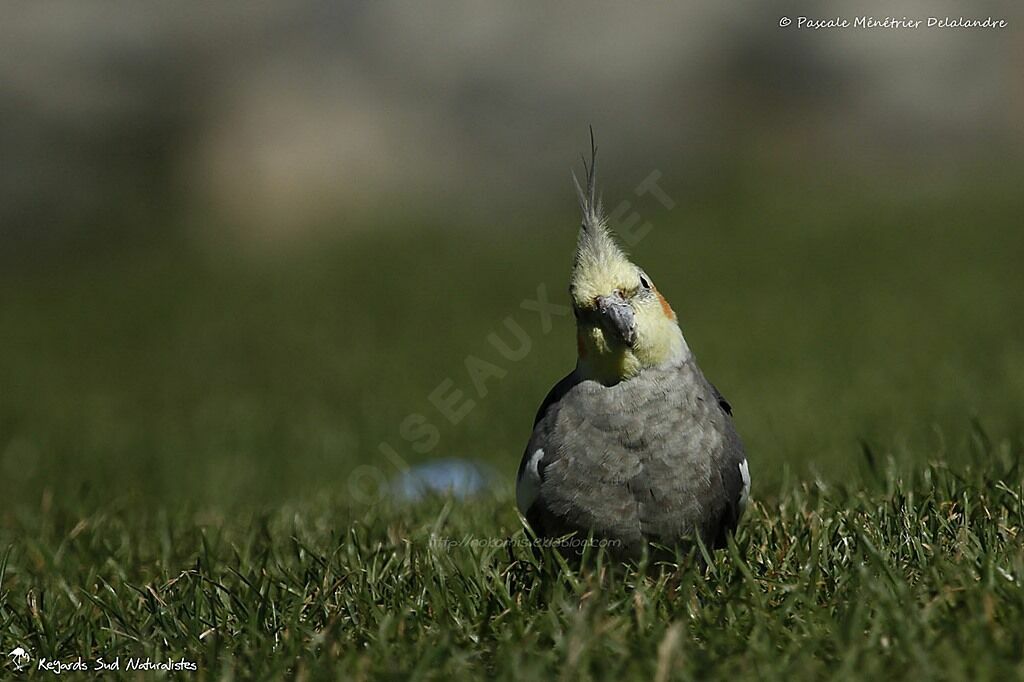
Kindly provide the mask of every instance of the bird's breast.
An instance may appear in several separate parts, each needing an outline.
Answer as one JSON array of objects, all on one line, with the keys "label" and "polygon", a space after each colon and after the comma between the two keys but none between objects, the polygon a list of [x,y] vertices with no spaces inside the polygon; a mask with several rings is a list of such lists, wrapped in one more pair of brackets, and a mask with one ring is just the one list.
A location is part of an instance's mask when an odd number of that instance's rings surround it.
[{"label": "bird's breast", "polygon": [[648,370],[637,377],[609,387],[596,382],[584,381],[575,388],[570,399],[562,401],[555,426],[566,444],[565,452],[578,464],[587,463],[624,476],[639,472],[645,465],[662,462],[668,465],[698,467],[701,455],[710,451],[721,437],[722,416],[706,397],[695,377],[683,370],[674,368],[670,370]]}]

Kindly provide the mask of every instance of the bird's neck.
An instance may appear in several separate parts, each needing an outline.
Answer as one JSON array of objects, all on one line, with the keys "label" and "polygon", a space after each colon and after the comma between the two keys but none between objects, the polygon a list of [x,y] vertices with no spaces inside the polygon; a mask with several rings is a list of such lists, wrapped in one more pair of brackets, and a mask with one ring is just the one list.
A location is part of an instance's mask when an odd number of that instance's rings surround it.
[{"label": "bird's neck", "polygon": [[674,324],[665,328],[654,338],[640,338],[635,346],[630,347],[608,342],[599,329],[578,328],[578,356],[576,372],[581,378],[594,380],[608,386],[633,378],[646,369],[667,367],[680,364],[690,357],[690,350],[678,326]]}]

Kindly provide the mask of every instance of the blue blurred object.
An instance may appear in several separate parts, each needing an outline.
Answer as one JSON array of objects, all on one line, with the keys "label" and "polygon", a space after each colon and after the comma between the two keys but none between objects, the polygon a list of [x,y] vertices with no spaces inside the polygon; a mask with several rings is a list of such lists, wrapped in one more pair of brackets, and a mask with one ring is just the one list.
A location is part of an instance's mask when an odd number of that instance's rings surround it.
[{"label": "blue blurred object", "polygon": [[466,460],[452,458],[439,460],[413,467],[392,480],[391,488],[395,497],[407,501],[418,501],[429,495],[451,495],[461,500],[492,488],[497,480],[497,474],[490,466]]}]

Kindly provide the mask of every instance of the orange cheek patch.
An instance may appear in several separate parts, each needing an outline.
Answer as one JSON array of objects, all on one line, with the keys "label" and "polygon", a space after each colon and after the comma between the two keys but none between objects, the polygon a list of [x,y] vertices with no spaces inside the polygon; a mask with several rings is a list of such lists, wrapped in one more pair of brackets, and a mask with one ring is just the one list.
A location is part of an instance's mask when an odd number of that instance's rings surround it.
[{"label": "orange cheek patch", "polygon": [[670,305],[667,301],[660,293],[661,292],[656,292],[659,301],[661,305],[663,311],[666,317],[672,320],[676,320],[676,315]]}]

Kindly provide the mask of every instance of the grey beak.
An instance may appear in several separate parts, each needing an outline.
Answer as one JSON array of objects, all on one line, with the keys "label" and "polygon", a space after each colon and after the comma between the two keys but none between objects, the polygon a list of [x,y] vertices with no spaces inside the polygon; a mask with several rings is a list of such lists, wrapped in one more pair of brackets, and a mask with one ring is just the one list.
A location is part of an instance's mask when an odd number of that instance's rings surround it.
[{"label": "grey beak", "polygon": [[637,335],[633,307],[625,300],[616,296],[602,296],[597,298],[597,309],[601,316],[602,328],[618,337],[628,345],[632,345],[635,341]]}]

